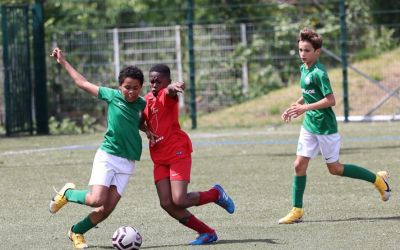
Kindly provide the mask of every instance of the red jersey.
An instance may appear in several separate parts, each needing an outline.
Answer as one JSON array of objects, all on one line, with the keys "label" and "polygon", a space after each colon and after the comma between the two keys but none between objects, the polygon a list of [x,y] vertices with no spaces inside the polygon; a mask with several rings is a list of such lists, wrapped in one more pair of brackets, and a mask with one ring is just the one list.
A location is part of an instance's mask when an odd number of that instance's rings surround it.
[{"label": "red jersey", "polygon": [[151,91],[145,96],[146,104],[143,115],[149,130],[153,133],[158,136],[155,144],[149,146],[151,157],[154,163],[168,164],[172,161],[181,158],[185,158],[191,155],[192,149],[192,144],[188,135],[180,128],[179,121],[179,117],[178,96],[172,98],[167,95],[167,88],[160,90],[156,98]]}]

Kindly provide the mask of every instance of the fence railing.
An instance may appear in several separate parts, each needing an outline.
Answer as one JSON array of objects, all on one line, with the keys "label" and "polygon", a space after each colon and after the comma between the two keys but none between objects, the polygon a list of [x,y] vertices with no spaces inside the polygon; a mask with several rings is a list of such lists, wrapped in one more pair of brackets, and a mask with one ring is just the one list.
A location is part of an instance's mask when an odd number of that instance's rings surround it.
[{"label": "fence railing", "polygon": [[[245,101],[266,93],[274,89],[297,83],[299,62],[296,45],[296,37],[300,27],[292,25],[276,26],[260,23],[194,25],[194,39],[196,83],[196,99],[197,111],[201,113],[212,112],[221,108]],[[69,61],[91,81],[108,86],[117,86],[116,80],[119,70],[127,65],[133,64],[139,66],[144,72],[146,78],[150,67],[156,63],[165,63],[171,67],[173,80],[188,80],[188,64],[187,31],[186,26],[174,26],[96,30],[54,33],[47,43],[47,51],[56,46],[61,47]],[[389,57],[386,62],[394,66],[377,73],[369,69],[375,66],[364,67],[362,71],[373,75],[369,76],[387,87],[387,91],[382,90],[367,80],[361,80],[354,75],[349,74],[349,83],[357,88],[350,88],[349,98],[350,106],[350,115],[394,115],[400,112],[398,96],[399,79],[391,76],[398,59]],[[67,116],[72,117],[87,113],[100,117],[105,115],[104,106],[100,106],[98,102],[73,86],[70,78],[48,58],[48,97],[50,115],[61,118]],[[356,26],[349,24],[348,29],[348,53],[350,60],[357,60],[366,52],[378,55],[383,45],[386,50],[394,49],[400,40],[392,30],[400,28],[391,26]],[[319,31],[324,37],[324,47],[330,50],[336,56],[340,55],[339,27]],[[331,55],[323,52],[321,60],[328,66],[328,71],[341,67],[340,63]],[[189,97],[189,89],[182,100],[181,107],[183,112],[190,112]],[[384,45],[385,40],[379,37],[373,42],[362,39],[375,34],[390,39],[391,46]],[[0,86],[0,122],[4,121],[2,95],[2,86]],[[336,94],[340,106],[341,93]],[[338,115],[343,115],[343,110],[337,109]],[[356,93],[358,87],[362,92]],[[355,35],[361,39],[356,39]]]}]

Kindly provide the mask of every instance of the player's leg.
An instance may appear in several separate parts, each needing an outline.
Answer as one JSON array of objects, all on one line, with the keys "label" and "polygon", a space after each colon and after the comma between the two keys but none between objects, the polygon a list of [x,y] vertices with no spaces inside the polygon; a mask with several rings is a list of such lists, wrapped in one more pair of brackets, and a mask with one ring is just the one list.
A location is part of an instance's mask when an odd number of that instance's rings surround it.
[{"label": "player's leg", "polygon": [[293,178],[292,187],[292,204],[293,206],[291,211],[284,217],[279,220],[279,224],[289,224],[301,222],[304,214],[303,203],[303,197],[305,190],[307,177],[306,172],[310,158],[302,156],[297,156],[294,164],[295,174]]},{"label": "player's leg", "polygon": [[104,205],[104,197],[103,193],[108,192],[108,188],[111,181],[114,175],[112,168],[113,166],[112,162],[114,156],[111,155],[99,149],[96,153],[93,163],[92,171],[89,183],[93,187],[90,193],[89,190],[79,190],[75,189],[75,184],[71,183],[65,184],[63,188],[55,194],[50,202],[49,209],[51,213],[56,213],[65,205],[70,201],[75,203],[89,205],[87,206],[98,207]]},{"label": "player's leg", "polygon": [[75,185],[71,183],[67,183],[52,199],[50,203],[49,209],[51,213],[55,213],[59,211],[63,206],[70,202],[87,205],[93,207],[98,207],[102,206],[105,202],[106,198],[106,194],[108,191],[108,187],[101,185],[93,185],[91,191],[87,190],[79,190],[75,189]]},{"label": "player's leg", "polygon": [[351,164],[342,164],[339,162],[340,140],[340,135],[338,133],[331,135],[324,135],[318,136],[319,143],[322,155],[324,156],[329,172],[334,175],[342,176],[357,179],[364,180],[373,183],[380,193],[382,201],[387,201],[390,197],[391,190],[390,190],[388,182],[389,174],[385,171],[380,171],[376,174],[367,169],[360,166],[355,165]]},{"label": "player's leg", "polygon": [[[78,248],[83,245],[87,245],[84,238],[83,234],[85,233],[107,218],[110,215],[117,205],[122,196],[123,193],[126,188],[131,175],[129,174],[114,174],[110,184],[109,188],[105,186],[100,185],[96,185],[92,186],[92,196],[87,195],[86,200],[88,202],[99,202],[98,195],[102,196],[104,201],[102,205],[98,207],[94,210],[86,217],[71,227],[69,234],[70,239],[73,241],[75,247]],[[89,200],[93,198],[93,201]]]},{"label": "player's leg", "polygon": [[157,193],[159,197],[161,207],[172,217],[179,221],[183,225],[199,233],[199,237],[194,241],[189,243],[198,245],[203,244],[210,243],[217,240],[217,236],[214,229],[211,228],[203,222],[198,219],[185,208],[179,207],[174,204],[172,196],[171,187],[171,183],[169,179],[163,179],[156,182]]},{"label": "player's leg", "polygon": [[306,174],[308,166],[310,159],[316,156],[319,150],[318,146],[318,142],[315,136],[307,131],[303,128],[301,128],[297,149],[297,155],[296,159],[293,164],[294,168],[294,175],[292,185],[292,210],[283,218],[279,219],[278,224],[290,224],[294,223],[301,222],[304,214],[303,203],[303,196],[305,191],[307,178]]},{"label": "player's leg", "polygon": [[235,208],[233,201],[224,190],[220,185],[216,184],[210,189],[206,191],[196,192],[192,192],[188,193],[187,190],[188,184],[190,180],[191,164],[191,157],[186,157],[188,158],[180,159],[170,164],[170,177],[171,183],[172,197],[174,204],[178,206],[183,208],[187,208],[193,206],[199,206],[213,202],[214,202],[232,214]]},{"label": "player's leg", "polygon": [[111,186],[107,191],[109,192],[102,192],[105,197],[105,202],[103,206],[98,207],[94,210],[86,217],[72,226],[68,233],[69,238],[73,243],[74,247],[78,249],[87,248],[88,246],[84,237],[85,233],[94,227],[99,223],[107,218],[111,213],[114,209],[118,203],[121,197],[117,190],[116,186]]},{"label": "player's leg", "polygon": [[388,182],[389,176],[388,171],[380,171],[376,173],[376,174],[365,168],[356,165],[350,164],[342,164],[338,162],[332,163],[327,163],[328,168],[331,174],[352,178],[357,179],[364,180],[374,184],[378,190],[380,194],[383,201],[389,200],[391,194],[391,190]]}]

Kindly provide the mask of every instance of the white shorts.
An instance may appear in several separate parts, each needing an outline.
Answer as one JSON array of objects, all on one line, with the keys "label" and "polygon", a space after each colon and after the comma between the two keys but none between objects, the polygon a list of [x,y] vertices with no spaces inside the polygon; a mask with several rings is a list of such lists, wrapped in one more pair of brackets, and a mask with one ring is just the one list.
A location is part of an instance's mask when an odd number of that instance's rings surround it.
[{"label": "white shorts", "polygon": [[92,171],[89,183],[90,186],[96,185],[100,185],[109,187],[112,185],[116,186],[118,193],[122,196],[123,193],[128,183],[130,176],[134,174],[135,168],[135,161],[130,160],[120,157],[112,155],[100,149],[98,149],[94,158]]},{"label": "white shorts", "polygon": [[302,156],[313,158],[320,152],[323,156],[327,164],[328,163],[332,163],[338,161],[339,159],[340,143],[341,139],[338,133],[327,135],[319,135],[311,133],[306,130],[302,127],[301,128],[300,135],[298,140],[297,155]]}]

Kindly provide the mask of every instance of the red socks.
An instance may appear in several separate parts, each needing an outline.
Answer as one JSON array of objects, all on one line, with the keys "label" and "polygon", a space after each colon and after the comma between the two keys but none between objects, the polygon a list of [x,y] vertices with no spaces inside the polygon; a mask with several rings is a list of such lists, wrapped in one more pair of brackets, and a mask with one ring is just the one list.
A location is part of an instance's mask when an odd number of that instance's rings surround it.
[{"label": "red socks", "polygon": [[217,189],[213,188],[212,187],[209,191],[201,192],[199,192],[200,197],[199,198],[199,203],[196,205],[199,206],[209,203],[217,201],[219,197],[219,193]]},{"label": "red socks", "polygon": [[215,230],[211,228],[201,221],[197,219],[194,215],[190,215],[189,217],[181,219],[178,221],[187,227],[198,232],[199,234],[208,233],[214,233],[215,231]]}]

